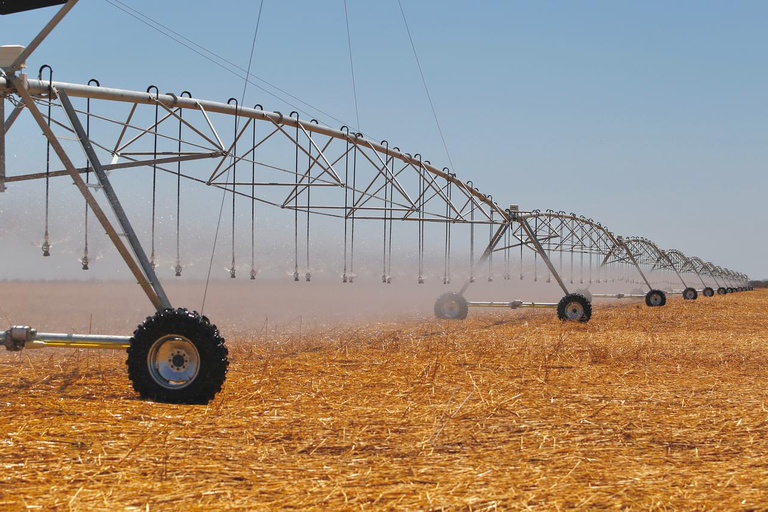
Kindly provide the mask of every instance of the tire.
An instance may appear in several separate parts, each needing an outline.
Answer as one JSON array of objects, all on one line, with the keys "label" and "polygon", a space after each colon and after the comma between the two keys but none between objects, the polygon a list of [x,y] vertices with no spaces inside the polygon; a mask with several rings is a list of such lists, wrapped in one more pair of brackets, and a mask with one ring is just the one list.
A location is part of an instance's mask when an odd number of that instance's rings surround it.
[{"label": "tire", "polygon": [[228,369],[228,353],[225,343],[218,330],[207,318],[187,309],[179,308],[159,311],[136,328],[130,341],[131,345],[127,352],[128,377],[141,397],[159,402],[181,404],[208,404],[222,388]]},{"label": "tire", "polygon": [[713,297],[715,293],[715,291],[710,287],[705,287],[702,292],[705,297]]},{"label": "tire", "polygon": [[691,287],[689,287],[684,290],[682,295],[685,300],[695,300],[698,298],[698,294],[697,290]]},{"label": "tire", "polygon": [[645,299],[646,305],[649,307],[663,307],[666,303],[666,296],[663,291],[659,290],[652,289],[646,294]]},{"label": "tire", "polygon": [[576,321],[584,323],[590,320],[592,312],[591,302],[584,296],[580,294],[575,293],[564,296],[559,302],[557,308],[558,318],[562,321]]},{"label": "tire", "polygon": [[732,287],[728,287],[727,289],[727,293],[732,294],[733,292],[734,294],[736,290]]},{"label": "tire", "polygon": [[719,287],[717,290],[717,294],[719,295],[723,295],[727,294],[727,292],[726,288],[722,287]]},{"label": "tire", "polygon": [[462,295],[453,292],[449,292],[440,296],[436,301],[434,307],[434,312],[437,318],[443,319],[460,320],[466,319],[468,312],[468,302]]},{"label": "tire", "polygon": [[585,289],[580,289],[573,292],[576,294],[581,295],[587,299],[590,303],[593,301],[593,297],[591,292],[589,290]]}]

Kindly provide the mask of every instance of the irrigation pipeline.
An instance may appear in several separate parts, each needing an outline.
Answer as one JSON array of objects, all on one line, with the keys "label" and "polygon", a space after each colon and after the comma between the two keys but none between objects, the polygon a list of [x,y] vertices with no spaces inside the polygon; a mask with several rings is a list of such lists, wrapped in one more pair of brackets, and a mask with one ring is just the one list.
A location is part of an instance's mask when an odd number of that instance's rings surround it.
[{"label": "irrigation pipeline", "polygon": [[[176,162],[173,174],[233,193],[233,219],[236,195],[286,209],[343,218],[346,222],[375,218],[385,222],[385,240],[392,237],[392,220],[415,221],[419,224],[420,268],[426,222],[446,223],[444,282],[449,283],[451,224],[463,223],[471,226],[470,252],[474,253],[474,225],[489,225],[490,239],[479,260],[471,262],[470,282],[487,261],[490,281],[493,253],[501,251],[505,257],[505,279],[508,275],[510,250],[517,247],[534,250],[534,280],[538,279],[537,263],[545,265],[547,281],[554,279],[567,294],[571,285],[585,282],[585,257],[588,265],[587,281],[620,266],[632,267],[649,290],[652,285],[646,274],[656,271],[668,272],[688,289],[684,276],[693,273],[705,288],[710,280],[717,288],[744,286],[747,276],[686,256],[678,251],[664,251],[645,238],[616,236],[598,221],[571,213],[549,211],[520,211],[513,205],[505,209],[468,181],[463,181],[447,168],[437,168],[418,154],[407,153],[385,141],[375,142],[345,128],[335,129],[294,116],[239,105],[237,101],[223,103],[192,98],[189,94],[160,94],[155,87],[141,92],[23,77],[27,97],[49,109],[60,96],[87,99],[87,110],[77,112],[88,120],[107,119],[122,131],[117,141],[92,143],[112,155],[112,163],[101,165],[104,171],[149,166],[155,171]],[[237,162],[250,159],[251,166],[256,165],[255,151],[278,137],[294,145],[293,171],[272,165],[271,171],[292,174],[291,179],[272,179],[258,183],[260,190],[281,187],[289,192],[279,200],[256,197],[256,179],[237,181],[233,174]],[[130,104],[130,112],[126,118],[91,112],[91,101]],[[204,176],[182,175],[181,163],[205,159],[218,161],[213,172]],[[309,195],[311,188],[344,189],[344,202],[314,203],[318,194]],[[6,176],[5,182],[57,177],[72,174],[69,170]],[[0,95],[13,99],[19,79],[0,78]],[[228,126],[236,119],[232,140],[225,143],[221,134],[232,128],[216,129],[215,115],[223,115]],[[6,132],[24,109],[32,107],[19,100],[4,128]],[[154,118],[140,129],[140,106],[148,106]],[[157,138],[175,143],[177,150],[158,152]],[[255,140],[255,121],[266,123],[266,134]],[[150,152],[135,149],[142,140],[154,142]],[[371,174],[368,180],[357,166],[368,165]],[[308,166],[299,171],[298,160],[306,158]],[[247,130],[251,130],[252,144],[244,144]],[[55,122],[58,129],[66,129],[66,120]],[[391,240],[385,242],[385,253],[392,248]],[[73,171],[87,174],[90,166]],[[167,124],[174,130],[160,133]],[[258,163],[269,171],[270,165]],[[340,140],[341,148],[332,144]],[[306,204],[298,203],[301,195]],[[392,259],[385,257],[387,267]]]},{"label": "irrigation pipeline", "polygon": [[[297,119],[278,112],[272,112],[217,102],[186,97],[173,94],[155,94],[103,87],[96,87],[60,82],[50,82],[32,79],[26,79],[27,90],[33,97],[41,97],[48,93],[49,87],[57,91],[65,91],[70,97],[156,106],[162,106],[168,109],[188,109],[208,113],[216,113],[243,118],[269,121],[276,125],[301,129],[304,133],[313,133],[339,139],[348,139],[356,144],[367,147],[379,153],[387,154],[417,168],[422,167],[430,173],[453,184],[475,199],[478,203],[483,203],[503,219],[508,218],[505,210],[478,190],[467,185],[447,170],[439,169],[411,155],[377,142],[366,139],[360,133],[346,132],[341,129],[335,129],[322,125]],[[14,93],[14,88],[6,78],[0,76],[0,94]],[[219,147],[220,155],[212,154],[209,156],[220,156],[227,151],[223,144]]]}]

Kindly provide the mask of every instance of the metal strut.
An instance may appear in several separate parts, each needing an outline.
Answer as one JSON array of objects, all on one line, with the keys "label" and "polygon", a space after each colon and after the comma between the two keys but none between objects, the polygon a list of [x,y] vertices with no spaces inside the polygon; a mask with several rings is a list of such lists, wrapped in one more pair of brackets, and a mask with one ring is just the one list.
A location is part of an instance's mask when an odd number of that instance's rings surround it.
[{"label": "metal strut", "polygon": [[5,192],[5,186],[6,172],[5,167],[5,134],[6,130],[5,113],[5,96],[0,93],[0,192]]},{"label": "metal strut", "polygon": [[458,293],[462,296],[465,292],[474,281],[474,267],[481,267],[490,256],[499,242],[503,237],[504,232],[507,230],[513,221],[511,220],[507,220],[501,224],[492,237],[488,245],[481,256],[476,265],[472,264],[472,269],[470,273],[471,277],[466,281]]},{"label": "metal strut", "polygon": [[[65,91],[57,91],[63,107],[95,172],[98,179],[140,266],[143,274],[139,270],[134,259],[127,252],[121,254],[155,307],[159,310],[171,308],[171,304],[158,279],[152,264],[147,257],[129,220],[90,142],[71,102]],[[114,243],[118,236],[106,217],[102,214],[99,219]],[[94,204],[98,205],[90,192],[83,182],[83,187],[78,186],[95,211]],[[83,181],[70,162],[67,167],[73,177],[78,181]],[[49,139],[56,140],[50,132]],[[62,147],[60,155],[64,153]]]},{"label": "metal strut", "polygon": [[554,277],[565,294],[568,295],[569,293],[568,289],[546,253],[546,252],[533,231],[525,218],[518,215],[517,220],[525,232],[529,239],[534,245],[536,251],[545,263],[551,273]]},{"label": "metal strut", "polygon": [[626,240],[630,242],[644,245],[654,251],[658,257],[654,263],[655,267],[659,267],[659,262],[665,262],[667,268],[671,268],[674,273],[678,278],[684,289],[688,287],[682,275],[675,265],[670,256],[666,252],[662,250],[654,243],[647,239],[636,237],[632,237]]},{"label": "metal strut", "polygon": [[634,254],[629,248],[626,243],[623,237],[617,235],[616,239],[617,243],[622,247],[629,257],[636,268],[638,272],[647,286],[649,290],[652,290],[653,288],[645,274],[642,270]]},{"label": "metal strut", "polygon": [[[53,91],[58,94],[67,113],[103,188],[114,200],[109,199],[117,216],[119,211],[125,221],[125,226],[121,224],[135,253],[146,273],[144,274],[112,225],[101,206],[92,195],[88,187],[61,144],[47,124],[44,117],[35,104],[34,99],[25,88],[21,79],[14,76],[7,77],[48,140],[77,187],[90,206],[92,211],[102,225],[113,244],[120,254],[156,309],[171,308],[170,303],[158,281],[135,234],[122,209],[102,167],[99,162],[65,91]],[[148,281],[147,276],[151,276]]]}]

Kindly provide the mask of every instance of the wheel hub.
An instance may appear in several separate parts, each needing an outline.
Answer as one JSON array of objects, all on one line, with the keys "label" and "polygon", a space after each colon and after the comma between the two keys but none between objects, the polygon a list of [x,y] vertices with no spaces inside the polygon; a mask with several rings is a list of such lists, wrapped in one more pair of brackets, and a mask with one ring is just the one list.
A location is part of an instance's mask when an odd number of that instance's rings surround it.
[{"label": "wheel hub", "polygon": [[446,317],[452,318],[457,316],[459,312],[459,304],[455,301],[448,301],[444,306],[444,313]]},{"label": "wheel hub", "polygon": [[155,382],[161,386],[170,389],[177,389],[185,387],[196,379],[200,366],[200,355],[194,344],[187,337],[171,334],[158,339],[149,350],[147,361],[149,372]]},{"label": "wheel hub", "polygon": [[172,370],[179,372],[183,371],[188,367],[189,363],[189,359],[186,353],[182,351],[177,349],[169,358],[169,362]]},{"label": "wheel hub", "polygon": [[580,303],[576,302],[570,302],[566,308],[566,314],[569,320],[580,320],[584,315],[584,308]]}]

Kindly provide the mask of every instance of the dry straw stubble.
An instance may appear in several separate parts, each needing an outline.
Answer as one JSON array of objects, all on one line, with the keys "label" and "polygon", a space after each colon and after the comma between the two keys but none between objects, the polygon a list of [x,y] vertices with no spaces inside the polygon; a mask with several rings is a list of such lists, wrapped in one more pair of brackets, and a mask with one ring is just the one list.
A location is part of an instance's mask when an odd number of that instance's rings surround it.
[{"label": "dry straw stubble", "polygon": [[714,510],[763,508],[768,504],[765,378],[768,362],[768,292],[758,291],[689,302],[673,298],[665,308],[648,308],[631,303],[598,305],[589,324],[559,323],[549,311],[475,313],[462,323],[418,318],[409,323],[348,325],[299,333],[244,331],[228,336],[232,362],[224,391],[208,406],[172,406],[137,400],[126,377],[123,353],[64,350],[4,354],[0,360],[1,510],[82,510],[367,509],[555,510],[573,508]]}]

